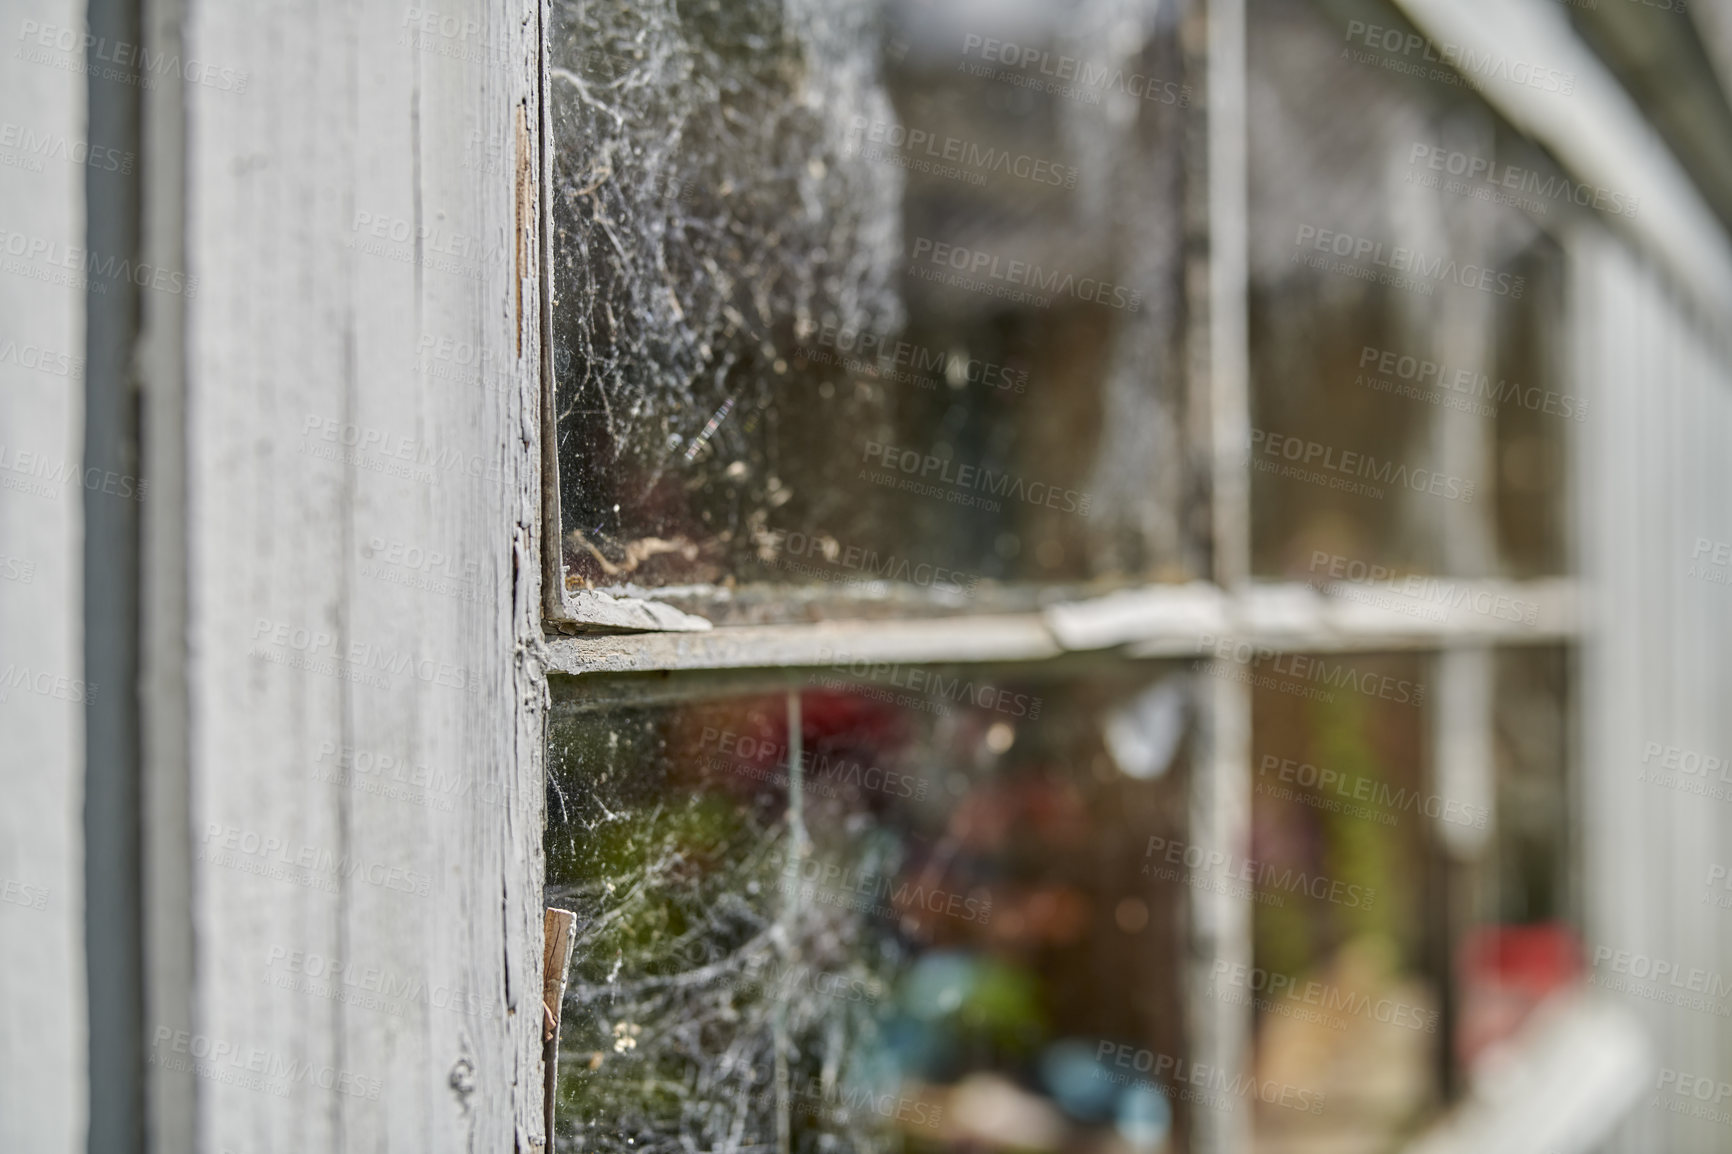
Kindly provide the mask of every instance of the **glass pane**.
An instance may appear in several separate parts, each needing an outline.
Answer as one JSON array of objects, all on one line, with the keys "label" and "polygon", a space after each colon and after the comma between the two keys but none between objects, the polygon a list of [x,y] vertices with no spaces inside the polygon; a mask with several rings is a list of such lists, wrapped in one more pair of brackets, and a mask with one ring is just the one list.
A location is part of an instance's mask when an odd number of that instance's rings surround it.
[{"label": "glass pane", "polygon": [[1191,102],[1175,34],[1179,5],[1155,0],[1053,7],[1009,0],[949,6],[855,0],[562,1],[554,3],[555,331],[563,552],[573,586],[654,588],[662,598],[726,622],[799,618],[819,611],[925,613],[1033,603],[1033,584],[1097,588],[1200,573],[1198,478],[1183,444],[1183,171],[1179,151]]},{"label": "glass pane", "polygon": [[[1495,1076],[1498,1044],[1513,1040],[1541,1002],[1582,978],[1584,957],[1571,883],[1566,781],[1568,658],[1561,648],[1525,647],[1475,655],[1450,674],[1449,659],[1425,655],[1291,657],[1352,675],[1323,681],[1360,688],[1317,690],[1317,679],[1265,677],[1254,692],[1253,854],[1266,870],[1254,911],[1254,965],[1217,976],[1212,994],[1255,1009],[1254,1067],[1260,1079],[1295,1082],[1330,1103],[1318,1116],[1259,1109],[1256,1150],[1395,1149],[1472,1081]],[[1439,731],[1449,725],[1476,731],[1461,745]],[[1466,676],[1452,688],[1442,678]]]},{"label": "glass pane", "polygon": [[1585,963],[1571,883],[1568,796],[1566,791],[1568,656],[1552,647],[1497,652],[1492,669],[1492,837],[1462,865],[1463,928],[1454,952],[1455,980],[1460,1007],[1454,1041],[1454,1062],[1462,1073],[1496,1061],[1493,1047],[1515,1034],[1543,999],[1581,979]]},{"label": "glass pane", "polygon": [[1250,118],[1252,430],[1247,441],[1252,466],[1254,567],[1260,574],[1304,579],[1341,567],[1468,577],[1524,577],[1565,571],[1562,448],[1569,426],[1590,418],[1584,400],[1572,393],[1560,359],[1561,256],[1552,234],[1578,212],[1612,217],[1635,209],[1617,190],[1582,188],[1493,116],[1453,71],[1426,64],[1395,18],[1352,18],[1336,5],[1251,0]]},{"label": "glass pane", "polygon": [[1254,961],[1249,972],[1225,972],[1212,985],[1216,996],[1255,1008],[1254,1068],[1260,1078],[1298,1082],[1329,1103],[1317,1116],[1264,1108],[1256,1116],[1257,1151],[1392,1149],[1440,1104],[1447,1025],[1442,1004],[1444,926],[1440,924],[1433,826],[1444,815],[1471,823],[1484,815],[1465,807],[1461,798],[1440,796],[1430,783],[1427,748],[1429,660],[1408,654],[1350,658],[1331,656],[1291,658],[1330,666],[1329,690],[1303,678],[1267,677],[1254,692],[1253,849],[1272,870],[1253,907]]},{"label": "glass pane", "polygon": [[[1106,667],[1061,678],[1002,669],[881,669],[859,680],[842,666],[772,687],[687,698],[644,682],[645,701],[560,709],[550,735],[547,903],[577,912],[577,949],[561,1029],[557,1135],[559,1151],[1078,1149],[1110,1140],[1135,1151],[1182,1150],[1195,1104],[1185,1100],[1182,988],[1188,879],[1161,877],[1156,857],[1172,846],[1184,857],[1191,708],[1187,677],[1159,666]],[[1220,1108],[1245,1108],[1227,1093]]]}]

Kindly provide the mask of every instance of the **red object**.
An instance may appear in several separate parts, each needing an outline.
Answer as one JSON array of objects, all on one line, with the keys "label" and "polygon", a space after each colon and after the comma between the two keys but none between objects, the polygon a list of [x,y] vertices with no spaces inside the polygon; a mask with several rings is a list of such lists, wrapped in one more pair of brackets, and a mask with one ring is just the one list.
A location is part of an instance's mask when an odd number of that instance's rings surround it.
[{"label": "red object", "polygon": [[1576,982],[1582,971],[1582,951],[1574,930],[1558,922],[1531,925],[1481,926],[1470,931],[1459,946],[1456,958],[1460,1007],[1456,1036],[1457,1057],[1463,1067],[1471,1067],[1487,1048],[1514,1035],[1532,1012],[1547,996]]}]

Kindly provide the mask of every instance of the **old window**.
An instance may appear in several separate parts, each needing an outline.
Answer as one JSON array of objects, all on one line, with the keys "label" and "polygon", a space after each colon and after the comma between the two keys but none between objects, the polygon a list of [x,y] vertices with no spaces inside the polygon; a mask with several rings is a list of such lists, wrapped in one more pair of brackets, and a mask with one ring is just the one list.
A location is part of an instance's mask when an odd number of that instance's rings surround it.
[{"label": "old window", "polygon": [[1572,956],[1565,750],[1574,634],[1563,463],[1584,406],[1563,377],[1560,222],[1574,205],[1492,195],[1453,178],[1457,157],[1556,172],[1467,89],[1413,79],[1348,54],[1353,24],[1325,4],[1250,3],[1247,29],[1185,0],[1075,5],[558,0],[550,43],[554,452],[548,496],[555,709],[548,736],[547,900],[578,917],[554,1096],[559,1150],[1053,1148],[1106,1140],[1153,1152],[1391,1141],[1434,1116],[1480,1053],[1521,1019],[1496,960],[1510,940]]}]

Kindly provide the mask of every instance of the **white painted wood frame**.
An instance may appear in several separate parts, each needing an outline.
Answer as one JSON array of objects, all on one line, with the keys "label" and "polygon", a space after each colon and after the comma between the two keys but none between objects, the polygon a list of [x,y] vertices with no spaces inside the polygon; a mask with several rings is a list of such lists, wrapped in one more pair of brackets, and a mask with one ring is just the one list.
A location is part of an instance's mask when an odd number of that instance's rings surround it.
[{"label": "white painted wood frame", "polygon": [[199,63],[197,82],[153,85],[146,95],[145,252],[196,280],[196,293],[147,293],[140,367],[146,399],[145,446],[163,476],[146,517],[146,859],[150,917],[146,1022],[152,1148],[163,1151],[531,1151],[542,1144],[541,879],[540,385],[541,7],[534,1],[316,6],[145,0],[146,48]]},{"label": "white painted wood frame", "polygon": [[[82,537],[84,489],[78,478],[83,438],[84,291],[36,253],[32,259],[7,255],[0,276],[0,674],[0,1065],[0,1149],[67,1154],[84,1149],[87,1078],[82,825],[84,737],[83,677]],[[5,249],[21,236],[27,244],[83,248],[85,232],[82,173],[68,157],[85,141],[85,79],[77,73],[10,58],[0,72],[0,116],[7,124],[0,184]],[[20,36],[26,15],[41,25],[77,26],[83,7],[65,0],[43,0],[26,13],[14,7],[4,25],[9,46]]]}]

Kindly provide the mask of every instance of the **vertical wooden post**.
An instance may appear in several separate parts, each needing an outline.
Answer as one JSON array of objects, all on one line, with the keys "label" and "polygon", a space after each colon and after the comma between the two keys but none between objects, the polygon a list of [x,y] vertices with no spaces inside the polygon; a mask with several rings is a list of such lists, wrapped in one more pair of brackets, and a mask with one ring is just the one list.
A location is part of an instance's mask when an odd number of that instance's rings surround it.
[{"label": "vertical wooden post", "polygon": [[[97,395],[119,376],[114,358],[95,359],[85,333],[87,310],[122,308],[133,286],[92,276],[89,302],[78,278],[41,280],[46,264],[11,259],[1,279],[0,458],[7,482],[0,494],[0,668],[15,678],[0,686],[0,776],[7,788],[0,812],[0,1060],[0,1150],[83,1150],[90,1063],[86,1029],[93,992],[111,1000],[97,1015],[106,1041],[120,1051],[137,1035],[136,1005],[122,985],[131,961],[121,948],[124,909],[92,931],[85,918],[104,912],[85,898],[86,881],[125,880],[119,844],[85,844],[82,808],[124,819],[116,793],[87,794],[86,757],[122,771],[126,733],[116,725],[106,749],[87,742],[85,725],[124,709],[128,686],[86,662],[86,630],[107,628],[110,619],[85,616],[82,557],[114,559],[130,547],[120,531],[139,503],[100,491],[105,459],[81,453],[85,387]],[[40,27],[105,29],[101,6],[46,0],[8,17],[13,46],[0,78],[7,130],[53,140],[118,147],[109,156],[128,155],[131,144],[114,138],[114,117],[87,105],[99,78],[26,59],[35,42],[19,29],[25,14]],[[104,221],[86,228],[86,196],[114,189],[122,174],[50,159],[30,169],[15,136],[0,172],[0,216],[9,232],[75,255],[103,236]],[[33,692],[29,679],[40,671],[79,691]],[[132,1110],[125,1077],[118,1077],[111,1116]],[[86,503],[115,531],[91,541]],[[96,634],[88,640],[97,653],[118,655],[123,642]],[[60,354],[30,363],[25,343]],[[117,620],[126,604],[117,596],[111,606]],[[98,261],[116,250],[105,239]],[[89,779],[101,789],[101,768]]]},{"label": "vertical wooden post", "polygon": [[576,917],[572,911],[549,908],[545,912],[544,927],[543,999],[544,1017],[544,1108],[546,1148],[551,1151],[554,1146],[554,1118],[557,1084],[558,1038],[567,971],[574,944]]},{"label": "vertical wooden post", "polygon": [[[541,40],[535,6],[456,0],[433,14],[397,5],[290,12],[192,0],[144,0],[151,57],[209,70],[202,83],[161,80],[147,97],[144,250],[153,274],[141,365],[153,457],[179,488],[152,481],[145,507],[146,821],[150,995],[145,1037],[252,1056],[269,1070],[312,1069],[318,1078],[209,1079],[160,1062],[147,1069],[153,1149],[502,1152],[540,1130],[533,1075],[544,1046],[532,1005],[542,888],[544,701],[538,519],[541,441],[540,277],[519,275],[515,234],[540,219],[521,200],[511,158],[520,124],[537,125]],[[287,959],[318,955],[390,977],[384,1013],[306,982]],[[443,1005],[399,990],[461,992]]]},{"label": "vertical wooden post", "polygon": [[[1204,242],[1194,248],[1203,267],[1187,270],[1192,308],[1190,392],[1207,415],[1197,431],[1208,448],[1212,576],[1229,594],[1244,590],[1251,572],[1249,444],[1250,420],[1247,285],[1248,274],[1247,39],[1245,0],[1206,0],[1185,28],[1187,68],[1202,71],[1200,123],[1191,129],[1192,144],[1201,143],[1202,172],[1192,166],[1188,228]],[[1229,860],[1246,860],[1250,851],[1252,695],[1230,663],[1216,662],[1199,681],[1201,743],[1192,778],[1190,805],[1191,840],[1206,854],[1225,853]],[[1238,1075],[1250,1064],[1249,1008],[1229,1004],[1209,992],[1217,964],[1248,965],[1251,960],[1251,903],[1245,896],[1193,890],[1192,963],[1189,975],[1189,1022],[1193,1060]],[[1190,1148],[1200,1154],[1228,1154],[1250,1148],[1250,1113],[1198,1109]]]}]

